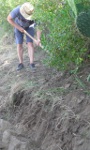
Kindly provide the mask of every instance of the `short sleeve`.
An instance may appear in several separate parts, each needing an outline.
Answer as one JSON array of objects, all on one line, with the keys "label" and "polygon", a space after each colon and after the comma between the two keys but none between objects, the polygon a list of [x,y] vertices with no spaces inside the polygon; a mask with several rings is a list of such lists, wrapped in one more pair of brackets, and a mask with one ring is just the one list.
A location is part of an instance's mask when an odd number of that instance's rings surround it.
[{"label": "short sleeve", "polygon": [[17,7],[13,9],[10,13],[10,14],[12,18],[13,19],[14,19],[18,16],[20,8],[20,6],[17,6]]}]

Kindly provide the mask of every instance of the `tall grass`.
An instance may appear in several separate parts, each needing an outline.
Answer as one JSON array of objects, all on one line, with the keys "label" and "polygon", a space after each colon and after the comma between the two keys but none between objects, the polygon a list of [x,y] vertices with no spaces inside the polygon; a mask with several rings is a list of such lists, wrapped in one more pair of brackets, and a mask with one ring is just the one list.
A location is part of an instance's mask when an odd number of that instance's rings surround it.
[{"label": "tall grass", "polygon": [[76,18],[77,16],[77,12],[75,4],[75,0],[67,0],[67,1],[69,5],[73,11],[75,15]]}]

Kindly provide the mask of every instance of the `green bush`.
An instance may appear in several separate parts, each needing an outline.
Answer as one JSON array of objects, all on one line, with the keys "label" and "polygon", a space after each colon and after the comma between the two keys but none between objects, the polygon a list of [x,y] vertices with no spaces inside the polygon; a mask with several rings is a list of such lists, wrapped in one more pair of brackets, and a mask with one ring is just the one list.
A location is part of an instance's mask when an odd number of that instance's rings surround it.
[{"label": "green bush", "polygon": [[[85,42],[86,42],[85,38],[80,36],[77,30],[75,23],[75,17],[68,4],[66,3],[63,4],[63,3],[59,1],[57,2],[53,0],[45,0],[47,1],[42,1],[42,3],[38,3],[37,8],[36,14],[38,14],[38,20],[41,20],[43,27],[44,33],[42,37],[42,39],[43,45],[47,48],[45,48],[48,53],[48,57],[46,61],[47,63],[59,69],[71,69],[73,65],[75,68],[77,67],[82,63],[83,59],[83,55],[84,55],[86,51]],[[39,12],[38,10],[39,8]]]}]

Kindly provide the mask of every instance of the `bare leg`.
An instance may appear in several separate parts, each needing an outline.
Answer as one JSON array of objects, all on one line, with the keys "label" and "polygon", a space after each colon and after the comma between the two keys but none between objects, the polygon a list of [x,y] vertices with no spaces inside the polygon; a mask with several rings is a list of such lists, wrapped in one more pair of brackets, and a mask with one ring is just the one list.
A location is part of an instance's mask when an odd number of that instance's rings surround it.
[{"label": "bare leg", "polygon": [[30,62],[30,64],[33,64],[34,62],[34,50],[33,43],[29,42],[28,45],[28,51]]},{"label": "bare leg", "polygon": [[23,45],[22,44],[18,44],[17,47],[17,52],[19,60],[19,63],[23,63]]}]

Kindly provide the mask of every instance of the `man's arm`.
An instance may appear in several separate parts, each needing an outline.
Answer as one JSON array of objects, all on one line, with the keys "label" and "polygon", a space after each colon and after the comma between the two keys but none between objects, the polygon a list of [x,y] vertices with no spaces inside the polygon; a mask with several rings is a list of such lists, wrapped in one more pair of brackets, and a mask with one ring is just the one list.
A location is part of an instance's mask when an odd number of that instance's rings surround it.
[{"label": "man's arm", "polygon": [[41,39],[40,41],[41,35],[41,30],[37,29],[36,36],[37,34],[37,41],[38,45],[41,45]]},{"label": "man's arm", "polygon": [[24,29],[22,27],[15,23],[10,14],[7,16],[7,21],[14,27],[18,29],[20,32],[24,32]]}]

